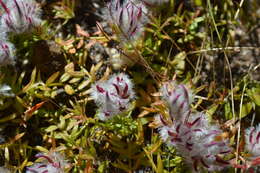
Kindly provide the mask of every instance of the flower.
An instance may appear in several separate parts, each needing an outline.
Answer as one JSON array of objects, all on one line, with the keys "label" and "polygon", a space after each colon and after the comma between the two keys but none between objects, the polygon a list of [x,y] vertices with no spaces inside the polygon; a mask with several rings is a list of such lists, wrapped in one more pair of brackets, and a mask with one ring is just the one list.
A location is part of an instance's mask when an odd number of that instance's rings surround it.
[{"label": "flower", "polygon": [[191,91],[184,85],[176,85],[176,84],[172,82],[173,83],[166,83],[166,84],[162,86],[161,91],[163,99],[166,101],[169,107],[170,114],[172,119],[178,119],[183,120],[190,112],[190,104],[191,104],[193,100],[193,96]]},{"label": "flower", "polygon": [[6,12],[1,16],[1,22],[0,20],[1,26],[1,30],[6,32],[10,32],[18,34],[26,31],[30,31],[33,27],[40,25],[41,21],[40,16],[40,11],[41,11],[37,4],[34,0],[9,0],[5,3],[1,0],[0,0],[0,4]]},{"label": "flower", "polygon": [[170,122],[161,115],[156,116],[156,120],[161,126],[159,130],[160,135],[163,141],[169,145],[174,146],[177,150],[185,159],[186,163],[192,166],[193,170],[197,172],[201,168],[206,169],[210,171],[220,170],[229,165],[229,163],[221,158],[221,155],[229,153],[231,150],[228,144],[228,139],[219,139],[220,134],[221,136],[222,131],[219,127],[215,125],[211,125],[207,119],[205,113],[191,113],[190,105],[193,99],[192,92],[188,90],[187,86],[181,85],[177,85],[173,83],[163,85],[161,91],[163,95],[163,99],[167,102],[169,109],[170,116],[172,121]]},{"label": "flower", "polygon": [[257,127],[250,127],[246,129],[245,134],[245,149],[249,154],[244,163],[242,164],[238,164],[236,163],[232,165],[236,168],[240,168],[245,171],[247,171],[251,173],[257,172],[258,167],[260,164],[260,125],[259,123]]},{"label": "flower", "polygon": [[143,3],[136,1],[128,0],[124,1],[118,0],[112,0],[108,5],[109,12],[110,18],[110,22],[115,25],[116,30],[118,33],[120,38],[124,41],[137,41],[143,33],[144,31],[144,26],[147,24],[148,20],[146,16],[147,10]]},{"label": "flower", "polygon": [[186,122],[178,122],[170,126],[165,126],[160,129],[160,134],[164,142],[165,142],[169,145],[176,147],[177,151],[184,157],[186,162],[192,165],[192,168],[197,172],[201,166],[209,171],[213,171],[220,170],[230,164],[223,160],[220,156],[221,154],[225,154],[230,152],[231,150],[228,145],[228,140],[217,140],[217,137],[223,132],[216,126],[210,125],[206,119],[204,113],[199,113],[190,115],[190,119]]},{"label": "flower", "polygon": [[109,80],[108,80],[104,82],[97,82],[96,84],[92,85],[92,96],[95,101],[100,108],[99,113],[99,115],[98,115],[101,120],[105,120],[111,118],[115,115],[119,114],[126,110],[129,106],[129,103],[134,97],[133,85],[131,81],[128,76],[122,73],[119,74],[113,75],[112,75]]},{"label": "flower", "polygon": [[65,167],[66,167],[68,163],[67,163],[62,155],[57,152],[51,152],[47,154],[41,153],[37,154],[36,157],[36,158],[40,158],[43,159],[42,162],[36,163],[33,165],[29,167],[27,167],[26,173],[64,173]]},{"label": "flower", "polygon": [[260,124],[256,127],[251,127],[246,130],[245,139],[246,144],[245,147],[248,152],[252,155],[252,158],[259,157],[260,157]]},{"label": "flower", "polygon": [[257,127],[251,127],[246,130],[245,137],[245,144],[246,142],[245,148],[249,153],[251,156],[247,158],[247,163],[244,167],[244,169],[248,169],[250,171],[254,170],[258,166],[260,165],[260,125],[259,123]]},{"label": "flower", "polygon": [[13,64],[15,59],[15,48],[13,44],[7,41],[1,41],[0,39],[0,66],[8,65],[9,64]]}]

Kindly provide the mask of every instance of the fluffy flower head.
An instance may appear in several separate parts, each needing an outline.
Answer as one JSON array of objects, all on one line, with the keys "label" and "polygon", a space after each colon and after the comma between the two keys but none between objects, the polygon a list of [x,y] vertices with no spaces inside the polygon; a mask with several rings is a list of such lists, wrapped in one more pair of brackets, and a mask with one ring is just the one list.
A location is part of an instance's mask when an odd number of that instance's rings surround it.
[{"label": "fluffy flower head", "polygon": [[229,163],[223,160],[219,155],[228,153],[231,151],[228,145],[228,140],[216,140],[217,136],[221,134],[222,132],[217,126],[213,126],[209,124],[205,117],[204,113],[198,113],[190,115],[190,119],[185,122],[178,122],[171,126],[167,126],[161,127],[160,134],[163,140],[169,145],[175,146],[179,153],[184,157],[186,162],[192,166],[193,170],[198,171],[201,166],[209,171],[220,170],[229,164]]},{"label": "fluffy flower head", "polygon": [[112,75],[109,80],[102,82],[98,82],[92,86],[92,96],[96,103],[99,107],[99,115],[98,115],[101,120],[105,120],[110,118],[116,115],[121,113],[127,109],[129,105],[129,102],[133,99],[135,94],[134,95],[133,87],[132,83],[128,76],[122,73],[114,75]]},{"label": "fluffy flower head", "polygon": [[246,130],[245,139],[246,143],[246,147],[245,145],[247,151],[254,157],[260,157],[260,124],[256,127],[251,127]]},{"label": "fluffy flower head", "polygon": [[144,29],[144,25],[146,25],[148,20],[146,16],[147,10],[143,3],[137,1],[127,0],[124,1],[120,0],[112,0],[108,5],[109,12],[110,18],[111,23],[115,25],[116,30],[118,33],[120,38],[124,41],[135,41],[139,39],[139,38],[143,33]]},{"label": "fluffy flower head", "polygon": [[62,155],[56,152],[49,152],[51,153],[47,154],[40,153],[36,155],[37,158],[41,158],[42,160],[42,162],[36,163],[33,165],[27,168],[27,169],[26,173],[64,173],[65,168],[67,165],[67,163]]},{"label": "fluffy flower head", "polygon": [[250,127],[246,129],[245,136],[245,150],[250,154],[246,161],[242,165],[237,164],[232,165],[237,168],[240,168],[246,172],[247,171],[251,173],[256,172],[260,172],[256,169],[259,169],[260,161],[260,125],[259,123],[257,127]]},{"label": "fluffy flower head", "polygon": [[211,171],[219,170],[230,164],[224,160],[220,156],[223,154],[229,153],[231,150],[228,145],[228,140],[217,140],[222,131],[216,126],[211,125],[207,119],[205,113],[191,113],[190,103],[191,105],[193,96],[186,86],[182,85],[177,85],[173,83],[168,83],[162,87],[161,91],[164,99],[168,104],[170,116],[172,121],[165,120],[163,116],[159,115],[155,120],[160,121],[161,127],[159,128],[159,132],[162,139],[167,144],[175,147],[189,165],[192,165],[193,170],[197,172],[201,168]]},{"label": "fluffy flower head", "polygon": [[1,0],[0,0],[0,4],[6,12],[1,16],[1,29],[6,32],[10,32],[18,34],[21,33],[31,30],[33,27],[37,26],[41,23],[40,14],[40,9],[37,4],[34,0],[9,0],[5,3]]},{"label": "fluffy flower head", "polygon": [[172,82],[173,83],[166,83],[166,84],[162,86],[161,91],[163,98],[167,103],[169,107],[170,114],[172,118],[172,119],[179,120],[183,120],[190,112],[190,104],[191,104],[193,100],[193,96],[191,91],[184,85],[176,85],[176,84]]}]

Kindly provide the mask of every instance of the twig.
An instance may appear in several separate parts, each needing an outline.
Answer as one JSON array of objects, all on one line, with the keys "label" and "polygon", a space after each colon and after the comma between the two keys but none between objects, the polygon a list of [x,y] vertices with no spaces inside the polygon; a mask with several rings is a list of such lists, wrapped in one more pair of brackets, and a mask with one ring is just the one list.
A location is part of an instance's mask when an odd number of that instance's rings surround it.
[{"label": "twig", "polygon": [[249,50],[260,50],[260,48],[258,47],[227,47],[223,48],[217,48],[203,49],[195,51],[188,52],[187,55],[200,53],[209,52],[216,52],[221,51],[232,50],[236,52],[240,52],[242,50],[246,50],[244,49]]}]

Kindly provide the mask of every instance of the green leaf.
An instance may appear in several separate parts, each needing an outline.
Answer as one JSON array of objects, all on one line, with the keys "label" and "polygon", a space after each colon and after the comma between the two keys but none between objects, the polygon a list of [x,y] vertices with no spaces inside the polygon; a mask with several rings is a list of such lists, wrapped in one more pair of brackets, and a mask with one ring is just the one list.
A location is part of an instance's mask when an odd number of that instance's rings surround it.
[{"label": "green leaf", "polygon": [[225,111],[225,117],[228,121],[229,120],[233,118],[232,113],[231,107],[229,102],[227,102],[224,107]]},{"label": "green leaf", "polygon": [[247,93],[251,99],[256,105],[260,106],[260,88],[256,88],[256,87],[249,90],[248,88]]},{"label": "green leaf", "polygon": [[73,95],[75,92],[71,85],[65,85],[65,87],[64,88],[66,93],[70,95]]},{"label": "green leaf", "polygon": [[177,76],[178,75],[179,75],[183,74],[185,66],[185,62],[186,54],[183,50],[183,52],[181,52],[175,56],[173,61],[170,62],[171,65],[175,68]]},{"label": "green leaf", "polygon": [[82,78],[75,77],[77,78],[73,78],[68,82],[71,84],[79,82],[81,79]]},{"label": "green leaf", "polygon": [[49,132],[52,132],[58,129],[59,128],[55,125],[52,125],[50,126],[44,130],[48,133]]},{"label": "green leaf", "polygon": [[41,152],[49,153],[47,152],[49,152],[48,149],[45,148],[41,146],[36,146],[35,149]]},{"label": "green leaf", "polygon": [[16,114],[12,114],[7,116],[6,116],[0,119],[0,123],[4,123],[8,121],[12,120],[16,118]]},{"label": "green leaf", "polygon": [[198,28],[199,22],[200,22],[204,21],[204,17],[199,17],[195,18],[189,27],[189,30],[194,30]]},{"label": "green leaf", "polygon": [[157,171],[155,172],[159,173],[163,173],[163,163],[160,155],[158,152],[157,157]]},{"label": "green leaf", "polygon": [[58,77],[60,73],[61,72],[56,72],[53,74],[47,79],[46,84],[47,85],[48,85],[54,82]]},{"label": "green leaf", "polygon": [[242,108],[240,118],[243,118],[248,115],[251,111],[253,107],[253,103],[249,102],[244,104],[243,103]]},{"label": "green leaf", "polygon": [[202,6],[202,1],[200,0],[194,0],[195,5],[200,6]]},{"label": "green leaf", "polygon": [[206,111],[206,115],[207,114],[210,121],[212,120],[212,117],[213,115],[216,111],[219,105],[215,104],[211,105],[210,108]]},{"label": "green leaf", "polygon": [[64,73],[60,78],[60,82],[64,82],[68,81],[71,77],[72,76],[67,73]]},{"label": "green leaf", "polygon": [[33,85],[35,83],[37,71],[35,67],[33,71],[32,70],[31,78],[30,82],[22,89],[25,94],[29,89],[30,91],[30,89]]},{"label": "green leaf", "polygon": [[79,84],[78,89],[79,90],[80,90],[86,87],[90,84],[91,81],[89,80],[85,80]]}]

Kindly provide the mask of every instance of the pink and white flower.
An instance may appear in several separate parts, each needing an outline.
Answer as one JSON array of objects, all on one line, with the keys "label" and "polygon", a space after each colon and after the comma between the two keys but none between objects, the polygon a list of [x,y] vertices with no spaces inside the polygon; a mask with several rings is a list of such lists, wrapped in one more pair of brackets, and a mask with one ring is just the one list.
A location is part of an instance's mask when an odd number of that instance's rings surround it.
[{"label": "pink and white flower", "polygon": [[51,152],[47,154],[40,153],[36,155],[36,158],[42,159],[42,161],[33,165],[29,167],[27,167],[26,173],[63,173],[65,172],[65,168],[68,164],[67,161],[65,161],[64,157],[60,154],[56,152]]},{"label": "pink and white flower", "polygon": [[99,112],[98,117],[102,120],[106,120],[113,117],[115,115],[117,115],[121,113],[126,110],[129,106],[130,101],[134,98],[133,84],[132,83],[128,76],[122,73],[116,75],[112,75],[109,80],[102,82],[98,82],[92,86],[92,97],[100,108],[99,107]]},{"label": "pink and white flower", "polygon": [[251,127],[246,130],[245,139],[246,144],[245,147],[248,152],[252,155],[252,158],[256,157],[260,157],[260,124],[256,127]]},{"label": "pink and white flower", "polygon": [[240,168],[245,171],[249,171],[247,172],[252,173],[256,172],[260,165],[260,125],[259,123],[257,127],[250,127],[246,129],[245,136],[245,149],[247,153],[248,151],[249,156],[247,157],[246,158],[244,163],[242,164],[234,164],[232,165],[236,168]]},{"label": "pink and white flower", "polygon": [[229,141],[225,139],[221,140],[218,140],[218,136],[223,132],[219,127],[215,125],[211,125],[207,119],[205,113],[191,113],[190,105],[193,99],[192,92],[188,90],[187,86],[173,84],[171,85],[167,84],[162,87],[163,99],[167,102],[169,109],[169,113],[172,121],[165,120],[163,116],[159,115],[156,119],[160,122],[161,126],[159,130],[160,135],[163,141],[169,145],[174,146],[177,150],[185,159],[186,163],[192,166],[193,170],[197,172],[200,168],[205,169],[209,171],[213,171],[220,170],[229,165],[229,163],[221,158],[221,155],[229,153],[231,150],[228,145]]},{"label": "pink and white flower", "polygon": [[167,83],[163,85],[161,89],[162,97],[167,103],[169,108],[170,115],[173,121],[174,120],[181,120],[189,115],[190,111],[190,104],[192,103],[193,99],[193,95],[191,91],[184,85],[176,85],[176,84],[172,82],[173,83]]},{"label": "pink and white flower", "polygon": [[115,25],[118,30],[119,30],[119,37],[124,41],[134,41],[138,40],[143,33],[144,31],[144,27],[147,23],[148,21],[147,14],[147,10],[145,6],[142,2],[129,0],[122,1],[120,0],[112,0],[108,5],[109,12],[110,18],[110,22]]},{"label": "pink and white flower", "polygon": [[0,0],[0,4],[6,12],[1,16],[0,24],[1,22],[1,30],[5,32],[10,32],[18,34],[21,33],[29,31],[36,26],[40,25],[41,21],[40,16],[41,11],[37,3],[33,0],[9,0],[5,3],[1,0]]}]

